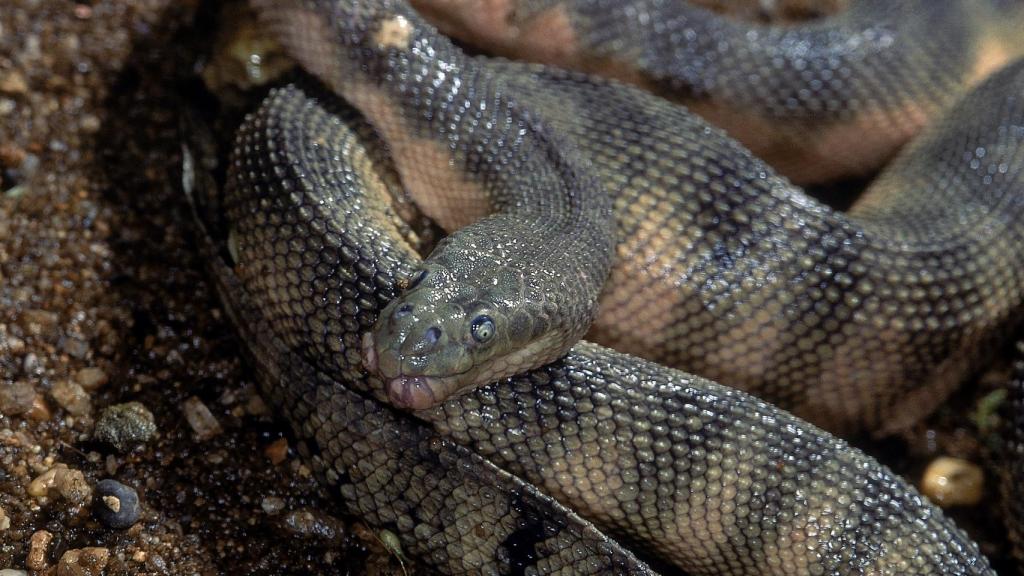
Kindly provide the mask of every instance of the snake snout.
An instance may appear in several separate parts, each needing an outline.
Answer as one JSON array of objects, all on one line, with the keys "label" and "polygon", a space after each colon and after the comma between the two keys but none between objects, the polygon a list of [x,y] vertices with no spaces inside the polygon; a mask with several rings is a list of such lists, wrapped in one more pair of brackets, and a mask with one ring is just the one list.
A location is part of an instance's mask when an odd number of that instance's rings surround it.
[{"label": "snake snout", "polygon": [[442,332],[440,328],[436,326],[430,326],[424,330],[417,336],[409,335],[403,344],[402,348],[403,354],[419,356],[431,353],[437,348],[442,338]]},{"label": "snake snout", "polygon": [[391,316],[392,321],[398,321],[406,317],[412,313],[414,309],[413,305],[409,303],[405,303],[395,309]]},{"label": "snake snout", "polygon": [[450,340],[444,319],[450,311],[419,303],[406,302],[394,302],[391,307],[383,312],[382,318],[373,331],[374,346],[372,352],[374,363],[381,374],[389,378],[400,375],[413,376],[421,375],[445,363],[438,363],[438,359],[446,355],[445,349]]}]

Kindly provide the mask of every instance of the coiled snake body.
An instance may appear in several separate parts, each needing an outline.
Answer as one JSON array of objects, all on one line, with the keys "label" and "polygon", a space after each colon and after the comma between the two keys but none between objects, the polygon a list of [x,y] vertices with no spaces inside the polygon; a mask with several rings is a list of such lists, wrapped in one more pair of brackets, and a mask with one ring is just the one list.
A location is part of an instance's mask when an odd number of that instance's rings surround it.
[{"label": "coiled snake body", "polygon": [[[547,363],[553,345],[560,354],[587,322],[560,321],[559,289],[583,290],[568,318],[585,318],[611,259],[602,235],[616,225],[616,259],[593,333],[631,350],[704,370],[841,429],[896,427],[930,409],[1010,327],[1021,306],[1023,239],[1018,223],[1024,197],[1024,65],[1013,65],[982,85],[899,159],[848,215],[837,214],[809,199],[720,132],[678,108],[629,88],[554,69],[466,58],[400,2],[259,3],[267,21],[303,66],[355,105],[391,147],[386,158],[361,120],[329,97],[287,88],[274,93],[239,133],[225,200],[235,264],[233,271],[217,256],[215,232],[207,249],[223,294],[256,358],[265,387],[312,446],[312,460],[351,508],[399,535],[405,548],[449,572],[645,571],[635,558],[513,477],[492,468],[481,457],[533,484],[613,535],[692,573],[986,573],[986,563],[969,541],[911,488],[855,449],[749,395],[590,344],[580,343],[565,357],[514,379],[479,388],[417,415],[423,424],[393,414],[346,389],[421,407],[461,390],[433,370],[435,356],[469,373],[447,350],[459,343],[476,347],[470,357],[502,370],[480,370],[472,380],[510,375],[531,364],[484,350],[503,332],[529,333],[530,357]],[[452,199],[477,198],[472,216],[498,213],[445,242],[424,268],[417,263],[415,236],[388,205],[399,178],[419,201],[428,179],[452,192],[425,211],[436,218]],[[541,296],[522,290],[503,300],[502,290],[524,286],[522,269],[490,276],[493,262],[519,259],[519,246],[543,261],[554,289]],[[550,207],[538,188],[513,198],[496,192],[506,186],[555,188],[566,199],[547,221],[539,210]],[[551,241],[588,250],[581,261],[547,254]],[[400,335],[398,353],[363,340],[371,329],[379,338]],[[510,232],[503,213],[539,218]],[[371,365],[391,380],[388,388],[363,368],[366,349]],[[407,279],[422,277],[406,298],[390,305]],[[478,339],[482,316],[492,321],[493,336]],[[520,303],[539,301],[531,316],[520,318]],[[548,241],[539,245],[522,242],[524,229]],[[428,177],[421,166],[446,158]]]}]

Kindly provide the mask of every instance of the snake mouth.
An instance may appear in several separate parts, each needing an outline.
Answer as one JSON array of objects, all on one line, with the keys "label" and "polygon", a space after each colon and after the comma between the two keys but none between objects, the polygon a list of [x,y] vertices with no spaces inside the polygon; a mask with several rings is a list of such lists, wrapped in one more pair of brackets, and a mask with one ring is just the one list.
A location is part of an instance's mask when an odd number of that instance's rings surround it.
[{"label": "snake mouth", "polygon": [[368,332],[363,335],[361,344],[362,346],[362,359],[365,370],[370,373],[376,373],[378,368],[376,348],[374,338],[372,332]]},{"label": "snake mouth", "polygon": [[438,378],[426,376],[400,376],[390,380],[387,384],[387,391],[389,399],[396,407],[415,410],[421,410],[433,407],[440,404],[434,392],[442,384]]},{"label": "snake mouth", "polygon": [[363,365],[367,372],[381,375],[386,381],[386,389],[389,400],[393,406],[403,409],[420,410],[436,407],[450,395],[451,378],[428,376],[409,376],[400,374],[394,377],[381,373],[379,369],[379,357],[372,333],[367,332],[362,337],[362,353]]}]

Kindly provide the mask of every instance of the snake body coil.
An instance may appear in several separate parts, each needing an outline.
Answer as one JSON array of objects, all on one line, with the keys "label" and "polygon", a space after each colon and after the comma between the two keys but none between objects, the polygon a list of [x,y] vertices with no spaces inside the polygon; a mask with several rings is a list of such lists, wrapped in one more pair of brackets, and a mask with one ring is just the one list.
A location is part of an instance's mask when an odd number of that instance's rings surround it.
[{"label": "snake body coil", "polygon": [[[454,295],[465,282],[476,282],[472,301],[497,306],[511,282],[488,271],[495,262],[530,271],[525,256],[545,253],[542,247],[515,253],[520,238],[504,218],[531,201],[530,184],[551,188],[566,202],[551,237],[580,239],[599,271],[585,271],[584,260],[552,260],[534,280],[582,290],[570,317],[587,319],[613,242],[619,252],[593,334],[683,364],[695,364],[842,429],[898,427],[896,398],[941,398],[1007,330],[1020,309],[1024,239],[1019,228],[1024,157],[1024,65],[1014,65],[981,86],[908,152],[847,217],[819,206],[719,132],[677,108],[628,88],[557,70],[465,58],[398,2],[321,2],[262,6],[267,20],[306,68],[361,110],[391,148],[395,167],[366,139],[367,128],[324,95],[312,98],[294,87],[276,92],[243,127],[234,153],[225,200],[235,255],[234,271],[217,261],[215,239],[208,250],[227,302],[255,354],[266,389],[315,449],[311,458],[350,506],[401,537],[404,547],[448,571],[646,571],[633,557],[570,516],[532,495],[519,505],[526,483],[497,473],[481,457],[537,486],[607,532],[691,573],[990,573],[974,545],[901,480],[844,443],[744,393],[583,342],[562,359],[417,414],[433,431],[356,396],[348,388],[419,408],[478,382],[473,377],[450,386],[423,361],[448,332],[427,335],[453,313],[422,294],[425,288]],[[416,191],[427,179],[415,160],[445,160],[428,179],[454,184],[460,195],[499,215],[462,230],[462,258],[435,256],[423,267],[415,256],[416,238],[387,205],[397,180]],[[510,320],[523,302],[549,302],[534,311],[567,347],[570,332],[555,320],[559,302],[530,295],[505,309]],[[462,336],[471,338],[480,312],[456,298]],[[392,359],[366,333],[412,343]],[[494,124],[466,112],[463,100],[501,110]],[[526,159],[482,162],[504,151],[511,136]],[[533,338],[532,361],[557,348],[549,340]],[[388,305],[421,269],[428,275],[399,302]],[[500,196],[498,184],[517,186],[524,196]],[[391,381],[386,385],[364,370],[364,359]],[[444,442],[439,434],[475,450],[476,457]],[[594,563],[570,562],[575,546]],[[369,416],[383,428],[378,434],[358,421]],[[412,461],[394,445],[415,448]]]},{"label": "snake body coil", "polygon": [[682,102],[721,127],[786,176],[798,182],[809,183],[868,173],[890,159],[895,151],[988,74],[1024,52],[1019,32],[1024,26],[1024,4],[1003,0],[850,0],[846,8],[829,17],[785,26],[771,26],[728,19],[690,3],[659,0],[510,0],[412,0],[448,33],[494,53],[618,77]]},{"label": "snake body coil", "polygon": [[485,384],[556,359],[585,334],[594,316],[598,295],[610,268],[614,238],[610,198],[562,139],[512,98],[501,77],[478,69],[462,52],[428,26],[404,2],[382,1],[351,4],[332,21],[316,5],[268,3],[262,13],[304,66],[360,110],[389,144],[402,182],[423,211],[451,233],[413,276],[409,291],[390,306],[365,344],[369,364],[388,378],[393,402],[412,408],[430,407],[468,386]]},{"label": "snake body coil", "polygon": [[[385,313],[366,348],[370,367],[392,380],[393,397],[405,406],[426,407],[471,384],[481,384],[556,358],[585,330],[606,259],[590,257],[615,242],[616,258],[591,337],[597,342],[740,387],[837,431],[892,432],[916,421],[944,399],[1013,325],[1024,298],[1024,232],[1020,228],[1020,134],[1005,122],[1016,112],[995,101],[963,114],[912,145],[846,216],[807,197],[738,145],[681,108],[633,89],[549,69],[468,59],[402,4],[385,2],[353,11],[336,3],[268,12],[271,25],[302,63],[366,113],[396,153],[396,168],[406,187],[423,185],[424,162],[403,161],[404,149],[451,140],[452,155],[436,159],[442,167],[462,166],[463,196],[487,204],[490,182],[513,187],[516,195],[541,208],[569,197],[587,234],[569,245],[512,218],[484,219],[485,228],[465,227],[431,256],[425,269],[440,268]],[[506,158],[482,145],[507,141],[509,131],[553,135],[531,148],[528,140],[514,148],[531,159],[469,162],[478,156]],[[362,48],[398,17],[405,23],[405,45]],[[482,316],[499,322],[496,336],[482,346],[474,337],[472,321]],[[602,229],[607,202],[586,203],[602,191],[615,202],[614,232]],[[369,53],[370,64],[353,67],[351,54],[315,48],[326,44]],[[447,177],[432,175],[438,199],[424,204],[448,206]],[[586,171],[598,179],[574,185],[591,196],[554,186]],[[571,267],[531,246],[567,249]],[[389,95],[363,88],[378,77],[390,79]],[[474,210],[449,207],[449,219],[469,220]],[[402,128],[401,114],[429,121]],[[420,97],[420,83],[433,87],[434,98]],[[500,108],[498,118],[469,112]],[[556,156],[547,145],[561,144],[566,151]],[[504,178],[512,164],[517,180]],[[595,273],[581,271],[593,259]]]},{"label": "snake body coil", "polygon": [[[847,213],[834,211],[788,183],[738,145],[682,109],[636,91],[537,68],[509,85],[530,95],[537,108],[588,157],[615,200],[618,239],[616,261],[601,300],[600,313],[588,337],[600,343],[744,389],[835,431],[888,433],[914,423],[945,399],[1016,326],[1024,300],[1024,195],[1024,142],[1017,119],[1022,103],[1009,92],[976,97],[952,111],[949,120],[920,137],[894,161]],[[520,68],[503,73],[524,75]]]},{"label": "snake body coil", "polygon": [[[387,399],[383,382],[363,369],[357,343],[390,298],[399,292],[399,279],[418,266],[414,237],[388,205],[387,185],[396,181],[372,141],[356,139],[370,132],[322,95],[314,99],[291,87],[276,92],[241,130],[235,150],[247,159],[232,178],[238,194],[229,206],[238,241],[237,273],[218,260],[216,244],[206,250],[223,285],[222,293],[253,352],[265,391],[305,439],[316,471],[337,490],[350,511],[399,536],[404,551],[448,573],[644,573],[618,545],[590,537],[576,523],[548,517],[559,509],[546,509],[512,480],[502,480],[480,456],[544,491],[622,541],[695,574],[813,574],[817,573],[992,574],[975,546],[916,491],[872,459],[834,437],[744,393],[584,342],[561,360],[508,381],[471,391],[433,410],[419,412],[420,423],[365,398]],[[255,273],[280,277],[282,299],[274,299],[250,279]],[[334,340],[355,346],[327,364],[316,350]],[[282,331],[276,324],[280,309],[298,310],[294,331]],[[450,438],[481,456],[463,454],[441,438]],[[370,164],[383,169],[383,178],[368,177]],[[301,296],[324,288],[323,299]],[[351,167],[328,159],[351,157]]]}]

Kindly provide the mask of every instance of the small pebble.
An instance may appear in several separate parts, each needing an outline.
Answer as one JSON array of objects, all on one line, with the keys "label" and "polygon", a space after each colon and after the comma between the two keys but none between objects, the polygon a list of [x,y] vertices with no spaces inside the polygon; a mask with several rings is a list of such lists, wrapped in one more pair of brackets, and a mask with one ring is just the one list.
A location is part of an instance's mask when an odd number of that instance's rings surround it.
[{"label": "small pebble", "polygon": [[55,313],[39,309],[27,309],[22,312],[21,319],[21,323],[28,333],[34,336],[41,337],[47,341],[56,342],[59,335],[58,326],[59,316]]},{"label": "small pebble", "polygon": [[20,71],[15,70],[11,70],[5,73],[0,73],[0,92],[10,95],[20,95],[25,94],[28,90],[28,84],[26,78]]},{"label": "small pebble", "polygon": [[89,354],[91,348],[88,342],[76,337],[63,337],[60,341],[60,349],[72,357],[78,359],[85,359]]},{"label": "small pebble", "polygon": [[88,134],[96,133],[101,127],[101,121],[96,115],[90,114],[86,114],[81,120],[80,125],[83,131]]},{"label": "small pebble", "polygon": [[[46,497],[51,489],[56,485],[55,479],[57,471],[57,467],[53,467],[39,475],[30,482],[26,490],[29,495],[36,498]],[[57,466],[67,466],[61,464]]]},{"label": "small pebble", "polygon": [[22,370],[27,374],[31,376],[41,376],[44,371],[44,368],[37,354],[30,352],[23,357],[22,364]]},{"label": "small pebble", "polygon": [[338,519],[318,511],[310,509],[302,509],[289,512],[283,516],[281,521],[285,530],[297,536],[307,538],[314,538],[329,541],[339,541],[345,536],[344,524]]},{"label": "small pebble", "polygon": [[273,465],[278,465],[286,460],[288,452],[288,442],[286,438],[280,438],[266,447],[264,451],[266,455]]},{"label": "small pebble", "polygon": [[57,403],[72,415],[81,416],[89,414],[92,410],[91,398],[84,388],[76,382],[65,380],[61,380],[56,383],[51,390],[50,394]]},{"label": "small pebble", "polygon": [[90,392],[94,391],[105,385],[108,381],[108,375],[101,368],[95,367],[86,367],[77,371],[75,375],[75,381],[85,389]]},{"label": "small pebble", "polygon": [[0,165],[2,165],[6,168],[16,168],[21,166],[27,156],[27,152],[22,148],[8,143],[6,144],[0,144]]},{"label": "small pebble", "polygon": [[222,432],[221,426],[209,409],[198,397],[193,396],[185,401],[183,408],[185,417],[195,434],[197,440],[202,441],[208,440],[216,436]]},{"label": "small pebble", "polygon": [[108,527],[114,529],[124,529],[130,527],[138,521],[141,511],[136,491],[132,488],[112,479],[105,479],[96,484],[93,510],[95,518]]},{"label": "small pebble", "polygon": [[59,494],[67,501],[76,504],[80,504],[87,501],[90,497],[92,493],[92,489],[86,480],[83,473],[78,470],[70,468],[59,470],[55,480],[56,488]]},{"label": "small pebble", "polygon": [[112,454],[108,454],[104,461],[104,468],[108,476],[115,476],[120,465],[119,459]]},{"label": "small pebble", "polygon": [[[15,336],[7,335],[4,344],[9,352],[16,355],[22,354],[26,348],[24,340]],[[3,229],[1,224],[0,227],[0,235],[3,235]]]},{"label": "small pebble", "polygon": [[274,496],[267,496],[262,499],[261,503],[261,507],[267,514],[271,515],[276,514],[282,510],[285,506],[285,502],[282,498]]},{"label": "small pebble", "polygon": [[20,179],[27,179],[32,177],[37,171],[41,162],[38,156],[34,154],[28,154],[18,168],[18,174]]},{"label": "small pebble", "polygon": [[10,528],[11,524],[10,519],[7,515],[3,507],[0,507],[0,531],[4,531]]},{"label": "small pebble", "polygon": [[28,572],[21,570],[8,568],[4,569],[0,569],[0,576],[28,576]]},{"label": "small pebble", "polygon": [[46,559],[49,546],[53,538],[53,534],[45,530],[40,530],[32,534],[30,538],[29,550],[26,557],[26,567],[31,570],[40,571],[46,567],[47,563]]},{"label": "small pebble", "polygon": [[34,388],[29,382],[23,381],[16,381],[9,384],[0,383],[0,413],[10,416],[23,414],[28,412],[32,409],[36,394]]},{"label": "small pebble", "polygon": [[109,444],[119,451],[124,452],[136,444],[146,443],[154,437],[157,431],[154,415],[141,403],[134,401],[125,403],[112,405],[103,410],[96,424],[94,431],[94,439]]},{"label": "small pebble", "polygon": [[96,547],[86,547],[86,548],[66,550],[59,560],[56,572],[57,576],[101,576],[109,561],[110,554],[108,548]]},{"label": "small pebble", "polygon": [[962,506],[972,506],[979,503],[984,493],[984,474],[981,468],[973,463],[959,458],[939,457],[932,461],[925,470],[921,483],[921,491],[930,499],[941,507]]},{"label": "small pebble", "polygon": [[41,394],[36,394],[33,400],[32,407],[26,415],[29,419],[38,422],[44,422],[50,420],[52,417],[52,412],[49,406]]},{"label": "small pebble", "polygon": [[253,416],[263,416],[269,413],[269,411],[261,396],[257,394],[253,394],[246,402],[246,411]]},{"label": "small pebble", "polygon": [[7,169],[0,172],[0,188],[3,192],[3,196],[9,198],[17,198],[29,191],[28,186],[22,184],[22,178],[18,172],[14,170]]},{"label": "small pebble", "polygon": [[69,467],[65,464],[59,463],[32,480],[26,490],[29,495],[38,498],[48,497],[52,490],[70,503],[79,504],[87,500],[91,494],[91,490],[81,471]]},{"label": "small pebble", "polygon": [[147,560],[147,567],[155,571],[159,574],[167,573],[168,568],[166,560],[158,553],[153,553]]}]

